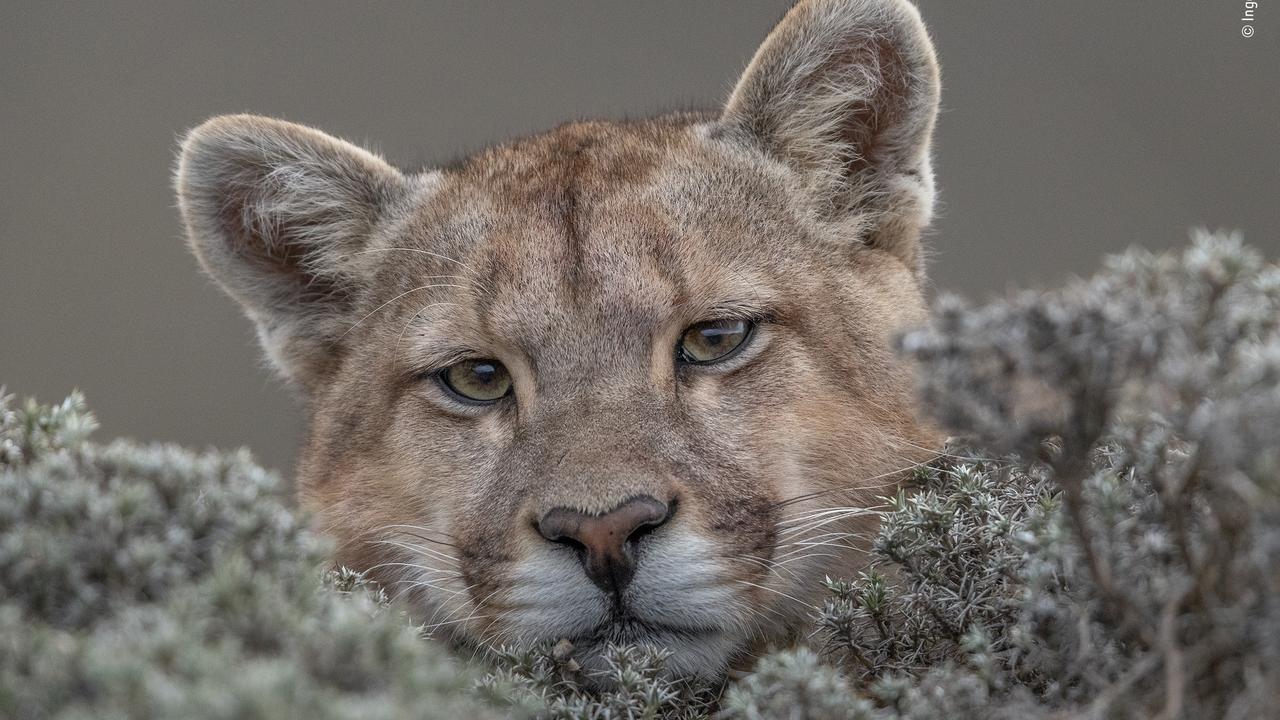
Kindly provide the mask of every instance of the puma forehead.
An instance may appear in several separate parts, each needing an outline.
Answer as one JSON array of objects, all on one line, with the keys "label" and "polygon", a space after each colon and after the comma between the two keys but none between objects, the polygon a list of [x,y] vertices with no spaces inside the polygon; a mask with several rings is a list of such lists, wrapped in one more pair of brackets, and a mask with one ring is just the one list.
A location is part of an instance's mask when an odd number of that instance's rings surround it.
[{"label": "puma forehead", "polygon": [[590,664],[606,642],[650,642],[672,649],[675,672],[715,675],[757,644],[784,641],[805,620],[822,576],[848,574],[860,568],[876,504],[937,441],[914,417],[909,368],[890,351],[893,336],[924,319],[920,235],[930,219],[934,192],[928,152],[940,87],[932,47],[915,8],[904,0],[808,0],[798,3],[768,36],[720,112],[670,115],[638,122],[579,122],[483,151],[453,167],[408,174],[363,149],[301,125],[249,115],[216,117],[191,131],[184,141],[175,181],[190,244],[205,269],[248,313],[273,364],[307,399],[310,431],[297,474],[301,497],[336,541],[336,561],[365,571],[407,601],[428,627],[465,645],[572,639]]}]

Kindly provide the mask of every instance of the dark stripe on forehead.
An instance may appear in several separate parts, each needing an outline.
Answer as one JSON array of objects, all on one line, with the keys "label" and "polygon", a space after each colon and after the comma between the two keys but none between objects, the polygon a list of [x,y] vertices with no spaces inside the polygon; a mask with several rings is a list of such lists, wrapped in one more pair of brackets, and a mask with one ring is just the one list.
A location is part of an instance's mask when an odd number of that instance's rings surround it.
[{"label": "dark stripe on forehead", "polygon": [[588,137],[565,137],[559,152],[558,177],[551,181],[556,198],[553,202],[565,231],[564,270],[565,286],[571,302],[579,302],[581,295],[583,253],[579,214],[582,209],[580,200],[581,188],[581,175],[587,170],[590,160],[588,153],[595,144],[594,138]]},{"label": "dark stripe on forehead", "polygon": [[564,243],[559,254],[564,293],[568,302],[576,304],[584,299],[588,284],[593,281],[589,267],[592,255],[610,247],[618,238],[593,235],[594,216],[612,198],[632,190],[648,176],[656,165],[660,144],[633,127],[594,123],[568,126],[550,135],[544,147],[537,179],[543,199],[540,203],[549,207],[552,221],[562,227]]},{"label": "dark stripe on forehead", "polygon": [[671,285],[683,285],[683,278],[663,276],[680,271],[679,251],[671,252],[673,241],[666,212],[657,204],[645,202],[646,188],[670,149],[681,142],[686,127],[679,123],[646,125],[592,122],[567,125],[545,134],[486,151],[467,166],[456,171],[463,181],[455,190],[458,203],[466,205],[469,194],[484,198],[489,222],[482,239],[481,257],[472,258],[488,282],[475,301],[483,323],[492,334],[535,345],[562,339],[571,328],[587,329],[607,316],[614,323],[629,315],[628,303],[644,306],[646,294],[621,287],[647,278],[659,295],[667,295]]}]

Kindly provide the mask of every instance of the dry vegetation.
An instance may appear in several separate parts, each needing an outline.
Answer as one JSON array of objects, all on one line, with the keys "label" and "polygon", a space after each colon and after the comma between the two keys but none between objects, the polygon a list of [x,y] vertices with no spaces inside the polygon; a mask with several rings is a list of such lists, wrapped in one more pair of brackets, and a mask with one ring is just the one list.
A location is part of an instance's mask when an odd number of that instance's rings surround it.
[{"label": "dry vegetation", "polygon": [[292,511],[277,479],[244,454],[194,453],[174,447],[90,442],[94,421],[77,395],[56,407],[0,405],[0,716],[31,718],[315,718],[490,717],[981,718],[1074,717],[1247,718],[1274,716],[1280,692],[1280,271],[1234,238],[1203,236],[1181,254],[1129,253],[1111,260],[1099,275],[1055,292],[1026,292],[978,308],[943,298],[930,328],[903,337],[901,351],[921,361],[923,399],[960,440],[887,504],[875,547],[878,566],[861,577],[829,580],[830,600],[814,613],[816,647],[769,653],[751,675],[722,688],[696,688],[663,678],[661,649],[620,647],[612,656],[610,691],[588,691],[567,647],[499,651],[486,661],[458,661],[409,625],[396,604],[349,572],[321,572],[325,546]]}]

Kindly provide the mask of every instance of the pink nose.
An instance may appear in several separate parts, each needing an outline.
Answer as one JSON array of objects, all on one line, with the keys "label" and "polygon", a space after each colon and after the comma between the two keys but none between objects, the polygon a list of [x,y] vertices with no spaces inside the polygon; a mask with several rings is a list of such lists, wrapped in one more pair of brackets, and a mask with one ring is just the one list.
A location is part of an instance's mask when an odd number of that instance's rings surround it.
[{"label": "pink nose", "polygon": [[628,500],[617,507],[600,515],[589,515],[576,510],[560,507],[548,511],[537,524],[539,532],[549,541],[575,547],[589,579],[604,591],[615,594],[620,593],[630,582],[634,574],[633,546],[640,537],[665,523],[674,512],[667,505],[650,496],[642,495]]}]

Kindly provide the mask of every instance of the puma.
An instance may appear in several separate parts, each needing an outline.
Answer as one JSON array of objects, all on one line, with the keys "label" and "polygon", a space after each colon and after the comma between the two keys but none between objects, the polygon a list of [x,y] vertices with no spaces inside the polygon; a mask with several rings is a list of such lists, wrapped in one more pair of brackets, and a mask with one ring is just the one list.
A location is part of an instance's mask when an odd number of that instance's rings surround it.
[{"label": "puma", "polygon": [[440,636],[477,647],[570,639],[589,668],[607,643],[651,643],[670,650],[672,672],[715,677],[761,644],[786,642],[805,626],[826,576],[848,576],[864,565],[877,504],[938,446],[937,433],[916,417],[911,367],[891,350],[896,334],[925,320],[921,235],[935,203],[929,149],[941,88],[935,53],[915,6],[904,0],[802,0],[787,13],[754,56],[721,110],[634,122],[580,121],[483,151],[452,167],[415,172],[397,169],[377,155],[308,127],[251,115],[216,116],[185,135],[174,181],[190,245],[205,269],[247,312],[272,363],[305,399],[310,428],[296,477],[301,500],[335,542],[335,561],[368,573]]}]

